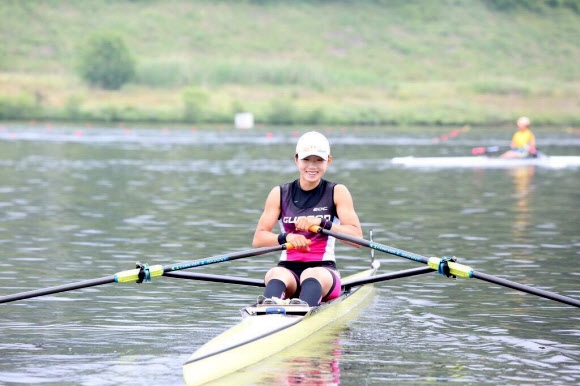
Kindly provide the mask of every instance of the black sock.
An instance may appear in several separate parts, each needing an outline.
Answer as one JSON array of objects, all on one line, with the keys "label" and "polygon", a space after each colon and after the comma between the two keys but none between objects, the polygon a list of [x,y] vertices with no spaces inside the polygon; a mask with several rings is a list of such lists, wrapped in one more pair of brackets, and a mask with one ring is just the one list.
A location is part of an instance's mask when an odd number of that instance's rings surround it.
[{"label": "black sock", "polygon": [[285,284],[281,280],[275,279],[271,279],[268,283],[265,289],[264,294],[265,298],[277,297],[284,300],[286,288]]},{"label": "black sock", "polygon": [[322,287],[320,283],[317,279],[313,278],[308,278],[301,283],[301,290],[299,298],[307,302],[309,306],[313,307],[319,305],[322,297]]}]

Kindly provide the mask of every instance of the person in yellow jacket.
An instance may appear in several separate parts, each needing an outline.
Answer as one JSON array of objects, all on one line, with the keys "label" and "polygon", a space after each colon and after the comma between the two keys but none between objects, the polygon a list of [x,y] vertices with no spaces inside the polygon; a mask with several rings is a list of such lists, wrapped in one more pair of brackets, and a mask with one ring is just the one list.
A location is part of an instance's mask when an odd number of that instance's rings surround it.
[{"label": "person in yellow jacket", "polygon": [[517,120],[518,131],[513,135],[510,146],[511,149],[501,156],[503,158],[518,158],[535,157],[537,153],[535,140],[535,136],[530,129],[531,120],[527,117],[523,116]]}]

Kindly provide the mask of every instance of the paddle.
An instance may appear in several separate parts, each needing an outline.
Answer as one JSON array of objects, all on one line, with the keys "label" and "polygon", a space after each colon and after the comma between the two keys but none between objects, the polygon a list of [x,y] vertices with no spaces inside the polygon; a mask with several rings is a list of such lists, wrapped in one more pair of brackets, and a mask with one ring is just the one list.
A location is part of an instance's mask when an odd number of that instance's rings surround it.
[{"label": "paddle", "polygon": [[169,272],[164,274],[164,276],[182,279],[196,280],[214,282],[252,286],[261,287],[265,287],[264,279],[257,279],[238,277],[221,275],[203,274],[199,273],[181,272]]},{"label": "paddle", "polygon": [[[491,146],[489,147],[476,147],[472,148],[472,151],[471,151],[473,155],[481,155],[497,153],[501,151],[502,151],[499,146]],[[534,158],[546,156],[543,153],[539,152],[536,147],[535,153],[531,153],[527,154],[524,158]],[[517,158],[519,157],[514,157]]]},{"label": "paddle", "polygon": [[347,289],[356,286],[373,283],[391,280],[399,278],[414,276],[422,274],[435,272],[432,268],[428,267],[417,268],[378,275],[365,278],[357,279],[350,281],[346,281],[341,285]]},{"label": "paddle", "polygon": [[0,303],[4,303],[52,294],[106,284],[111,283],[149,282],[151,278],[166,275],[171,272],[201,266],[255,256],[286,249],[292,249],[293,245],[288,243],[275,246],[258,248],[242,251],[180,263],[164,266],[159,265],[149,266],[146,264],[138,264],[138,268],[119,272],[109,276],[41,289],[8,295],[0,297]]},{"label": "paddle", "polygon": [[449,258],[445,258],[432,257],[428,258],[420,255],[370,241],[345,234],[328,230],[318,226],[311,226],[310,231],[323,234],[390,254],[426,264],[432,269],[448,276],[457,276],[467,278],[475,278],[538,296],[570,305],[580,307],[580,300],[539,289],[476,271],[470,267],[465,265],[459,264]]},{"label": "paddle", "polygon": [[[264,280],[221,275],[202,274],[198,273],[180,272],[172,272],[164,274],[165,276],[183,279],[197,280],[223,283],[244,285],[260,287],[265,287]],[[435,271],[429,267],[422,267],[413,269],[406,270],[383,274],[365,278],[355,279],[351,281],[346,281],[341,284],[346,289],[361,285],[407,277],[428,273],[432,273]]]},{"label": "paddle", "polygon": [[473,155],[482,155],[487,154],[496,153],[500,151],[500,147],[498,146],[492,146],[488,147],[476,147],[472,148],[472,151],[471,151]]}]

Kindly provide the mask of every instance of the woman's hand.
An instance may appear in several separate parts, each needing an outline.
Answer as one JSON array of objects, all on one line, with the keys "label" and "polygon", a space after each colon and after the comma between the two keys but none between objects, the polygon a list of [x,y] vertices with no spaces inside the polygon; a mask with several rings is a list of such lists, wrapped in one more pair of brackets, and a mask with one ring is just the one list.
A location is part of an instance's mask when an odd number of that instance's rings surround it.
[{"label": "woman's hand", "polygon": [[320,219],[322,218],[301,216],[296,219],[295,225],[296,229],[302,231],[309,231],[310,227],[314,225],[316,226],[320,226],[322,219]]},{"label": "woman's hand", "polygon": [[294,246],[295,250],[296,249],[302,250],[306,252],[310,250],[309,246],[310,242],[311,241],[304,236],[299,234],[292,233],[288,233],[287,238],[286,236],[286,241]]}]

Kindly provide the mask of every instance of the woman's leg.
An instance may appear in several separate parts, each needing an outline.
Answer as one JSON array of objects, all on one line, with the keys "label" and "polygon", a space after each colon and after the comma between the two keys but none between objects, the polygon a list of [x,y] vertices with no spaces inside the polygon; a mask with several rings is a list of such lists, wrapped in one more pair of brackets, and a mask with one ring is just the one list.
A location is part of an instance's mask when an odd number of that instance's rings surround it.
[{"label": "woman's leg", "polygon": [[319,305],[323,297],[325,297],[331,290],[335,281],[332,273],[327,268],[321,267],[315,267],[304,270],[300,278],[301,289],[300,294],[300,299],[305,301],[311,306],[315,306]]},{"label": "woman's leg", "polygon": [[263,295],[267,298],[275,297],[282,299],[292,297],[296,291],[298,283],[297,284],[297,279],[294,273],[286,268],[277,266],[270,269],[267,273],[265,277],[266,288]]}]

